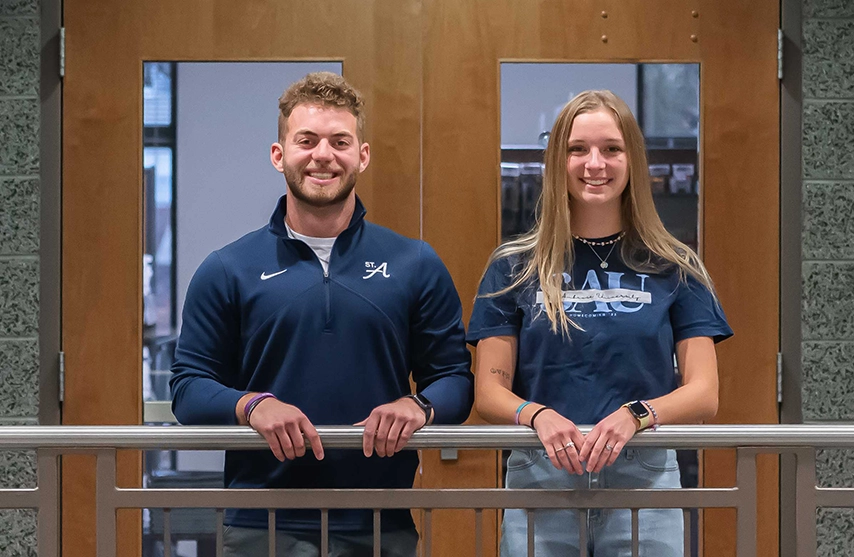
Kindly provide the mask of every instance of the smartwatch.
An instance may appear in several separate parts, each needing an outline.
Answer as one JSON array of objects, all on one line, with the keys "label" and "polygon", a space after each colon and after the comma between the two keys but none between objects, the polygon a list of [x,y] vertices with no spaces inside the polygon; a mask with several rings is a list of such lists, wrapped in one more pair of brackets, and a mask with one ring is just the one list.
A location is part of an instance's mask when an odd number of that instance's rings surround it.
[{"label": "smartwatch", "polygon": [[651,418],[648,408],[641,401],[632,401],[621,406],[627,408],[632,415],[639,423],[638,431],[648,428],[650,426]]},{"label": "smartwatch", "polygon": [[426,397],[419,393],[420,394],[412,394],[406,395],[406,398],[409,398],[415,401],[418,406],[424,411],[425,415],[425,426],[429,423],[431,418],[433,414],[433,405]]}]

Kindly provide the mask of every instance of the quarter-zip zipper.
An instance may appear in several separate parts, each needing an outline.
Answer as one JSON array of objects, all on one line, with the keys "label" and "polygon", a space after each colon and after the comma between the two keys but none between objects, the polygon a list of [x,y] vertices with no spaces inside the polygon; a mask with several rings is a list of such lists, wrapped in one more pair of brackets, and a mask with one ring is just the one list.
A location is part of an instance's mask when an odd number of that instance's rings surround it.
[{"label": "quarter-zip zipper", "polygon": [[[332,318],[331,311],[331,302],[330,281],[328,267],[324,269],[323,264],[317,254],[305,241],[294,236],[286,223],[284,223],[288,241],[293,241],[300,242],[309,247],[315,259],[321,267],[323,274],[323,281],[325,300],[325,319],[323,332],[327,333],[331,332],[331,322]],[[340,237],[340,233],[335,239],[329,253],[329,260],[326,264],[330,267],[335,245]],[[354,226],[351,222],[350,227],[343,232],[345,232]]]},{"label": "quarter-zip zipper", "polygon": [[324,332],[331,332],[331,304],[330,285],[329,272],[325,269],[323,273],[324,277],[323,281],[324,283],[324,287],[326,302],[326,317],[325,321]]}]

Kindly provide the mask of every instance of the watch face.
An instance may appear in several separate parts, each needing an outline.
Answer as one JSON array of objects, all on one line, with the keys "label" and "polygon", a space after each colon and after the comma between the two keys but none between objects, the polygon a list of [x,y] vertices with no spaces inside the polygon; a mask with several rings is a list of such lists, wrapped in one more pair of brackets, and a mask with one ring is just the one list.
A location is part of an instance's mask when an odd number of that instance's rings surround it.
[{"label": "watch face", "polygon": [[433,412],[433,407],[429,400],[421,394],[407,395],[411,398],[424,410],[426,423],[429,423]]},{"label": "watch face", "polygon": [[422,408],[426,409],[433,406],[428,399],[419,393],[412,396],[412,397]]},{"label": "watch face", "polygon": [[649,415],[649,412],[646,406],[642,402],[636,401],[631,404],[628,407],[632,413],[638,418],[643,418]]}]

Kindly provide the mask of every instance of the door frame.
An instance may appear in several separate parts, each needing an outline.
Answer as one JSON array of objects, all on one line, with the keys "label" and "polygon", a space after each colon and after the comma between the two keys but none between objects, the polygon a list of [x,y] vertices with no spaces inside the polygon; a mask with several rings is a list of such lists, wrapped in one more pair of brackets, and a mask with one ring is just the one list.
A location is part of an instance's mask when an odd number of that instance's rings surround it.
[{"label": "door frame", "polygon": [[[780,244],[780,353],[781,357],[780,414],[781,423],[803,423],[802,388],[802,231],[803,194],[802,167],[802,2],[798,0],[781,0],[781,27],[783,34],[783,60],[781,86],[781,158],[780,173],[781,209]],[[797,501],[785,490],[780,493],[780,557],[795,557],[797,545]],[[792,485],[796,480],[796,464],[794,455],[782,455],[780,459],[780,485]]]},{"label": "door frame", "polygon": [[60,363],[61,341],[61,212],[62,208],[61,167],[62,162],[61,125],[62,81],[60,71],[60,33],[62,21],[62,0],[40,0],[40,88],[39,173],[40,206],[39,259],[39,367],[38,424],[43,425],[56,425],[61,423],[61,386]]}]

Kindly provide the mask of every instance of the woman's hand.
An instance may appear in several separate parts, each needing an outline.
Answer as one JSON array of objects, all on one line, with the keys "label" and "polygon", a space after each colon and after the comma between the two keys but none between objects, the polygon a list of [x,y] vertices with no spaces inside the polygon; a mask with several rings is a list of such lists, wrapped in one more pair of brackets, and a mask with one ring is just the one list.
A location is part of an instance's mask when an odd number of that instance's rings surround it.
[{"label": "woman's hand", "polygon": [[535,425],[535,430],[546,451],[553,466],[558,469],[563,469],[570,473],[581,475],[584,471],[583,466],[579,457],[578,449],[584,442],[584,438],[574,423],[560,415],[554,410],[549,408],[539,413],[536,418]]},{"label": "woman's hand", "polygon": [[614,463],[625,445],[636,433],[638,425],[637,421],[627,408],[621,407],[595,425],[585,438],[579,454],[580,460],[586,463],[587,472],[599,472],[603,468]]}]

